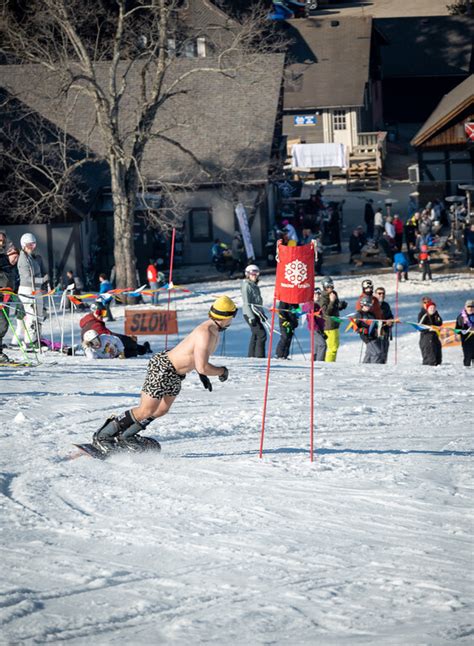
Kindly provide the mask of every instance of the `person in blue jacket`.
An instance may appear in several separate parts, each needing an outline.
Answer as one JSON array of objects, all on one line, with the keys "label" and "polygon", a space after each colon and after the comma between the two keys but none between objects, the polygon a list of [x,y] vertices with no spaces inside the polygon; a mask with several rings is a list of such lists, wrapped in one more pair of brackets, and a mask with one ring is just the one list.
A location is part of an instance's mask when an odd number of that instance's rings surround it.
[{"label": "person in blue jacket", "polygon": [[407,258],[404,253],[400,251],[394,255],[394,271],[398,274],[398,278],[401,282],[402,276],[408,282],[408,276],[409,262]]},{"label": "person in blue jacket", "polygon": [[106,273],[101,273],[99,276],[100,287],[99,288],[99,297],[101,302],[103,302],[106,309],[107,317],[107,321],[113,321],[115,320],[111,312],[111,305],[114,300],[112,294],[107,293],[113,289],[112,283],[107,279]]}]

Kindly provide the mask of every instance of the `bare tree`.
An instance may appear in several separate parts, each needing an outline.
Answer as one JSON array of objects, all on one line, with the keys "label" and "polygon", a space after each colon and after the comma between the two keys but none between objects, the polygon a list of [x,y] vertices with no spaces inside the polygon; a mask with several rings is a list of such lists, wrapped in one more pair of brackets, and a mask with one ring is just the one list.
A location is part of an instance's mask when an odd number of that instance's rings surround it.
[{"label": "bare tree", "polygon": [[[75,119],[79,113],[92,110],[91,139],[96,157],[104,159],[109,170],[114,219],[114,253],[118,286],[136,286],[135,259],[133,245],[133,221],[138,195],[146,196],[149,190],[148,178],[143,174],[143,163],[147,144],[154,138],[178,149],[198,163],[192,152],[182,146],[176,134],[185,124],[162,122],[160,114],[170,102],[174,104],[189,91],[189,81],[198,74],[204,84],[206,76],[219,74],[231,77],[244,67],[254,65],[256,56],[275,49],[275,40],[269,34],[264,10],[253,10],[238,23],[232,21],[216,30],[212,57],[201,60],[199,65],[180,66],[175,63],[184,55],[189,55],[198,35],[188,29],[181,19],[183,7],[179,0],[115,0],[111,9],[97,0],[30,0],[21,15],[5,8],[0,25],[3,53],[9,61],[36,65],[45,70],[54,81],[58,97],[67,97]],[[191,186],[194,179],[191,175],[178,183],[159,181],[155,187],[163,197],[163,209],[150,210],[151,217],[162,219],[163,212],[172,213],[170,206],[174,192],[186,185]],[[135,98],[133,118],[123,119],[132,92]],[[68,177],[84,159],[67,158]],[[213,171],[203,167],[201,171],[211,178]],[[54,185],[54,195],[61,195],[60,187]],[[68,132],[68,120],[64,119],[64,131]]]}]

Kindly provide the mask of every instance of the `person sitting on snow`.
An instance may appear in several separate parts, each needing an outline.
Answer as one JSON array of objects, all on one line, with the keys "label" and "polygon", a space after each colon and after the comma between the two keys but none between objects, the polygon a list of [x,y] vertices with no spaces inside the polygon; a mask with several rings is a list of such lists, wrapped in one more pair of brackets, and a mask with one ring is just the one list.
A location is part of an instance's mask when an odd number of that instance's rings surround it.
[{"label": "person sitting on snow", "polygon": [[85,355],[88,360],[101,359],[125,358],[124,349],[124,345],[118,336],[106,334],[99,334],[93,329],[89,329],[84,335],[82,344]]}]

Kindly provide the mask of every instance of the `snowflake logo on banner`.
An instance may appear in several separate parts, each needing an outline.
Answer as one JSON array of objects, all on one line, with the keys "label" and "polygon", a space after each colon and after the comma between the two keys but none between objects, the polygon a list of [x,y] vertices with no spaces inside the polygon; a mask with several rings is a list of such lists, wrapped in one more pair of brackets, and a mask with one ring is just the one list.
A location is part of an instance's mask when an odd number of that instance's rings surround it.
[{"label": "snowflake logo on banner", "polygon": [[289,281],[292,285],[297,286],[307,279],[307,265],[299,260],[295,260],[285,265],[285,279]]}]

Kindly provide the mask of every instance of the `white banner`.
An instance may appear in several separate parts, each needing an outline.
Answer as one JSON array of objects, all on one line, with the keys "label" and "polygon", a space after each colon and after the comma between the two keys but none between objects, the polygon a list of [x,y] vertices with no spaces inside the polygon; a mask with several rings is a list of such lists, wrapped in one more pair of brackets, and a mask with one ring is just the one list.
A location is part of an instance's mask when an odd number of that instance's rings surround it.
[{"label": "white banner", "polygon": [[246,253],[248,260],[255,259],[255,253],[253,247],[248,221],[247,214],[245,208],[242,203],[239,202],[235,208],[235,212],[237,217],[242,235]]}]

